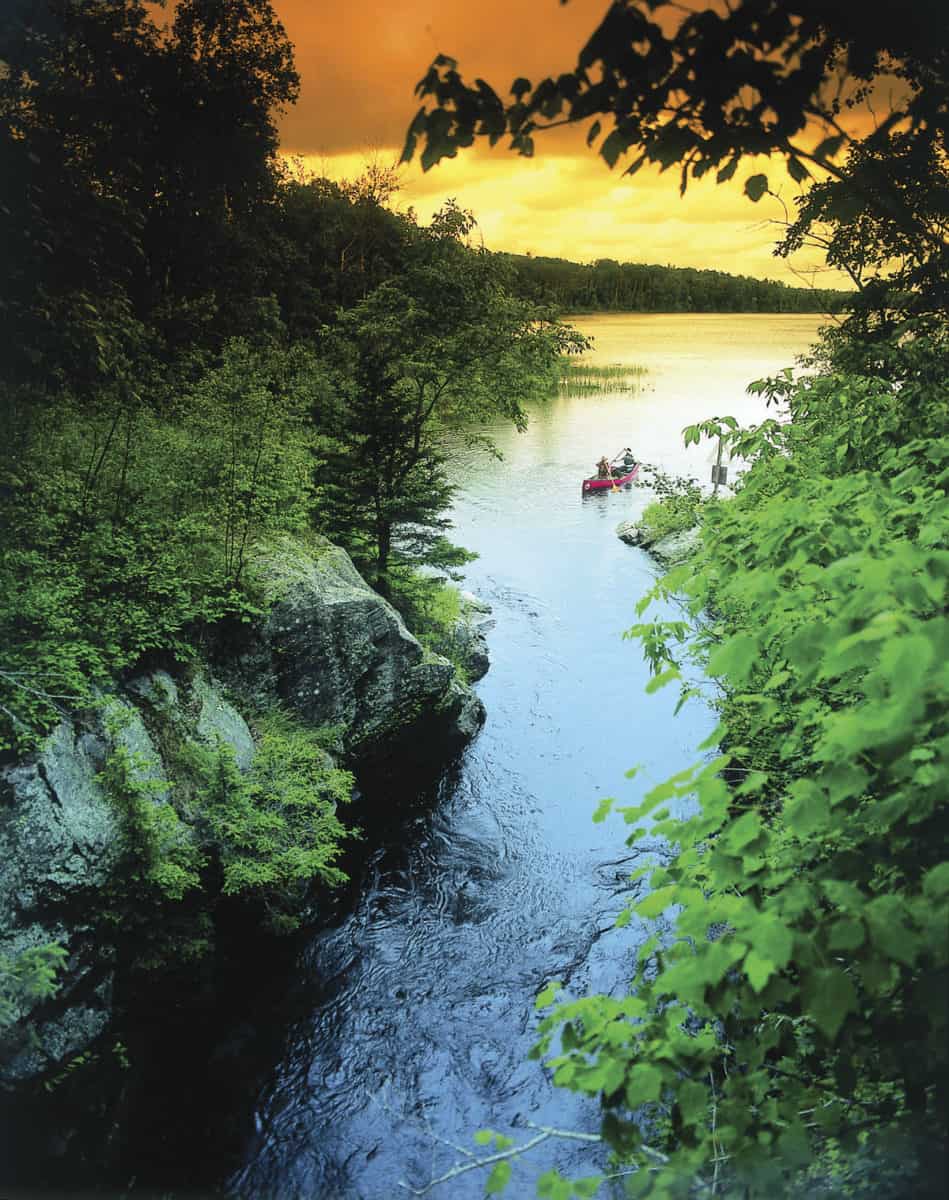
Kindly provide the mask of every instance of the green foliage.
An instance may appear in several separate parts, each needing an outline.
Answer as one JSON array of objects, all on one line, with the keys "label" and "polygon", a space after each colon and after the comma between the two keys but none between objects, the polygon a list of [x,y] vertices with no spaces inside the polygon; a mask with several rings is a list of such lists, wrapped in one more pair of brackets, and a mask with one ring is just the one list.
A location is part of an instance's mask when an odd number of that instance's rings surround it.
[{"label": "green foliage", "polygon": [[696,524],[698,515],[696,506],[670,500],[650,503],[640,517],[639,524],[643,532],[645,541],[650,544],[668,535],[691,528]]},{"label": "green foliage", "polygon": [[322,528],[337,535],[382,593],[392,591],[391,568],[401,563],[434,563],[445,548],[446,512],[454,490],[447,477],[443,432],[451,422],[482,423],[499,414],[524,427],[523,403],[531,397],[550,393],[561,352],[586,345],[584,339],[534,306],[514,298],[506,288],[506,272],[500,260],[463,244],[473,225],[473,216],[450,204],[434,216],[431,226],[415,233],[403,272],[380,285],[340,318],[326,345],[336,373],[336,406],[323,418],[333,431],[318,459],[317,478]]},{"label": "green foliage", "polygon": [[[485,137],[492,146],[509,137],[510,150],[532,157],[537,133],[563,124],[592,122],[587,139],[611,169],[623,159],[627,176],[649,163],[678,170],[680,192],[712,172],[721,184],[749,157],[777,155],[795,183],[805,183],[813,165],[831,179],[835,203],[855,199],[862,214],[884,225],[883,239],[899,254],[895,230],[915,245],[938,247],[940,222],[945,220],[944,194],[931,206],[908,180],[923,179],[944,153],[945,62],[941,52],[943,28],[938,6],[918,0],[898,26],[884,7],[856,8],[845,0],[816,5],[807,0],[739,0],[722,12],[710,7],[682,10],[670,0],[622,0],[612,4],[566,71],[536,82],[518,79],[507,102],[483,78],[467,85],[454,59],[440,53],[415,88],[422,103],[407,131],[403,160],[411,161],[421,141],[423,170]],[[887,87],[894,108],[868,135],[848,115],[869,96],[874,80]],[[856,190],[849,172],[835,161],[846,150],[866,150],[885,167],[874,174],[861,169]],[[745,181],[749,199],[759,201],[769,189],[768,177],[757,172]],[[886,162],[900,155],[902,170],[886,173]]]},{"label": "green foliage", "polygon": [[119,869],[118,887],[127,897],[148,904],[150,894],[154,893],[158,901],[180,901],[186,893],[200,886],[200,873],[205,861],[188,829],[181,821],[174,807],[167,802],[169,784],[155,776],[156,763],[130,751],[122,741],[123,721],[116,713],[108,723],[113,745],[98,778],[121,819],[123,846],[123,861]]},{"label": "green foliage", "polygon": [[652,464],[643,464],[636,482],[636,486],[646,488],[658,497],[647,506],[638,521],[642,531],[644,544],[651,544],[670,534],[692,528],[699,522],[706,499],[697,481],[693,479],[672,476]]},{"label": "green foliage", "polygon": [[[919,345],[892,346],[888,373],[865,378],[834,372],[771,381],[762,388],[787,403],[789,419],[741,431],[730,421],[714,423],[752,463],[734,499],[704,510],[704,545],[695,559],[661,580],[652,597],[680,593],[697,624],[638,626],[661,685],[679,676],[663,664],[693,654],[719,682],[722,754],[653,788],[639,806],[619,810],[637,838],[665,836],[679,848],[671,864],[638,871],[652,889],[626,910],[648,920],[671,913],[675,932],[641,949],[630,996],[567,1000],[542,1020],[537,1055],[560,1049],[549,1062],[556,1083],[601,1097],[607,1109],[603,1132],[618,1153],[651,1168],[637,1176],[638,1195],[795,1194],[805,1169],[818,1195],[835,1171],[869,1194],[889,1168],[875,1159],[873,1145],[891,1144],[924,1192],[945,1130],[949,995],[949,864],[945,857],[949,688],[946,611],[949,546],[949,412],[941,345],[919,334]],[[633,1115],[642,1110],[664,1134],[660,1165]],[[667,816],[670,798],[696,798],[698,814],[683,822]],[[851,1166],[838,1169],[842,1147]]]},{"label": "green foliage", "polygon": [[[334,729],[310,730],[279,711],[261,718],[252,768],[242,775],[230,747],[221,743],[215,750],[190,740],[176,746],[169,757],[171,781],[160,779],[160,764],[131,753],[123,742],[121,717],[110,721],[113,748],[99,777],[122,819],[124,854],[109,890],[106,919],[116,925],[140,925],[141,945],[134,950],[139,967],[163,966],[179,957],[197,957],[207,949],[208,919],[222,897],[243,895],[261,909],[271,930],[283,933],[297,927],[307,890],[314,882],[331,888],[347,879],[335,864],[345,839],[354,835],[336,817],[337,807],[350,801],[353,775],[336,767],[325,745],[336,741]],[[169,936],[148,932],[160,911]]]},{"label": "green foliage", "polygon": [[13,957],[0,953],[0,1035],[20,1018],[24,1006],[31,1006],[35,1001],[52,998],[58,990],[57,976],[67,961],[67,951],[57,943],[49,943],[22,951]]},{"label": "green foliage", "polygon": [[293,929],[300,920],[294,911],[313,880],[330,887],[346,881],[346,876],[336,865],[345,838],[353,835],[337,818],[337,807],[350,801],[353,785],[353,775],[336,767],[321,743],[321,737],[278,711],[261,720],[259,741],[250,773],[243,777],[228,746],[221,746],[203,761],[197,823],[205,825],[219,857],[222,874],[221,890],[224,895],[245,894],[263,901],[272,927],[282,930]]},{"label": "green foliage", "polygon": [[[88,698],[89,689],[158,649],[188,659],[201,628],[228,616],[247,620],[254,610],[242,587],[246,552],[253,539],[277,529],[298,532],[309,519],[312,433],[308,425],[309,394],[318,370],[306,352],[259,351],[235,341],[190,379],[161,378],[152,383],[154,407],[114,389],[94,413],[65,396],[58,408],[38,415],[17,458],[0,458],[4,553],[0,559],[0,639],[4,646],[4,668],[0,676],[4,744],[29,745],[57,719],[60,709]],[[157,411],[162,387],[180,388],[174,402]]]}]

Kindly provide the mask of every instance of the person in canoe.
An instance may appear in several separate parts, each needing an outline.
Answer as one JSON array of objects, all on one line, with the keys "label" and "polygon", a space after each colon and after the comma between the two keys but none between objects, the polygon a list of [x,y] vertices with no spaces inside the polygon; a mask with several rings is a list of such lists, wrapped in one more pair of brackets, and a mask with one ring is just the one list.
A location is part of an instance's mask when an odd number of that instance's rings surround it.
[{"label": "person in canoe", "polygon": [[597,464],[597,477],[603,479],[612,478],[612,469],[607,456],[603,455]]},{"label": "person in canoe", "polygon": [[621,474],[627,474],[635,465],[635,459],[630,448],[627,447],[614,458],[614,469]]}]

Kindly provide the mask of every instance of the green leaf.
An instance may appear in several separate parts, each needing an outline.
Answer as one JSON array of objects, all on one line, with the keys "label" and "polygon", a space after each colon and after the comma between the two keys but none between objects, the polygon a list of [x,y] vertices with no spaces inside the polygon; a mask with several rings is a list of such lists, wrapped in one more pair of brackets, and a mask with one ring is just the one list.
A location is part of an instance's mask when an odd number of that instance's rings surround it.
[{"label": "green leaf", "polygon": [[737,852],[742,850],[756,840],[762,829],[762,822],[758,813],[753,810],[745,813],[727,827],[720,839],[720,843],[730,850]]},{"label": "green leaf", "polygon": [[510,1161],[504,1160],[496,1163],[485,1185],[485,1195],[497,1195],[503,1192],[511,1178],[512,1168]]},{"label": "green leaf", "polygon": [[708,667],[709,675],[726,675],[731,683],[739,685],[745,682],[760,654],[757,638],[750,634],[742,632],[734,635],[713,651],[709,658]]},{"label": "green leaf", "polygon": [[657,1101],[660,1097],[663,1081],[663,1075],[659,1069],[649,1064],[635,1065],[631,1078],[627,1082],[625,1091],[626,1103],[631,1108],[636,1108],[643,1104]]},{"label": "green leaf", "polygon": [[768,179],[766,175],[762,174],[757,174],[748,178],[745,183],[744,192],[753,202],[757,203],[769,190]]},{"label": "green leaf", "polygon": [[599,153],[612,170],[618,159],[627,149],[629,144],[627,139],[618,130],[613,130],[602,143]]},{"label": "green leaf", "polygon": [[611,812],[615,799],[610,797],[601,799],[592,817],[593,822],[600,823],[604,821],[607,815]]},{"label": "green leaf", "polygon": [[794,157],[790,157],[787,161],[787,169],[792,179],[796,182],[803,182],[810,177],[810,173],[804,164],[798,159]]},{"label": "green leaf", "polygon": [[604,1176],[600,1175],[584,1177],[573,1181],[573,1189],[576,1196],[583,1198],[590,1198],[594,1196],[604,1181]]},{"label": "green leaf", "polygon": [[839,151],[845,140],[844,135],[836,135],[824,139],[818,145],[814,151],[814,156],[819,159],[826,159],[833,158]]},{"label": "green leaf", "polygon": [[545,1172],[538,1177],[536,1190],[538,1197],[547,1198],[547,1200],[570,1200],[573,1192],[571,1181],[566,1180],[555,1168]]},{"label": "green leaf", "polygon": [[817,970],[811,977],[805,993],[807,1011],[818,1027],[831,1041],[835,1040],[846,1016],[857,1009],[856,993],[850,978],[842,971],[835,968]]},{"label": "green leaf", "polygon": [[912,965],[921,947],[918,937],[906,925],[906,911],[902,900],[896,896],[884,895],[875,898],[865,906],[864,915],[873,943],[884,953],[897,962]]},{"label": "green leaf", "polygon": [[718,170],[716,178],[718,183],[722,183],[727,181],[733,177],[737,169],[740,159],[736,155],[724,166]]},{"label": "green leaf", "polygon": [[681,678],[678,668],[672,667],[658,675],[652,677],[645,687],[646,694],[653,694],[670,683]]},{"label": "green leaf", "polygon": [[832,826],[834,821],[828,801],[821,788],[810,779],[794,780],[789,790],[789,797],[785,807],[786,818],[789,829],[799,838],[808,838]]},{"label": "green leaf", "polygon": [[483,1129],[475,1132],[473,1139],[477,1145],[486,1146],[492,1141],[494,1135],[492,1130]]},{"label": "green leaf", "polygon": [[923,893],[929,900],[941,900],[949,896],[949,862],[943,862],[927,872],[923,880]]},{"label": "green leaf", "polygon": [[650,918],[659,916],[674,902],[678,889],[678,885],[668,885],[657,890],[638,903],[635,907],[636,912],[645,917]]},{"label": "green leaf", "polygon": [[709,1104],[709,1092],[707,1087],[703,1084],[693,1080],[686,1080],[678,1085],[675,1092],[675,1099],[680,1111],[684,1125],[693,1126],[700,1124],[707,1117]]},{"label": "green leaf", "polygon": [[786,966],[791,960],[794,944],[794,933],[780,918],[766,913],[751,924],[746,931],[756,950],[770,958],[780,967]]},{"label": "green leaf", "polygon": [[828,940],[828,949],[850,951],[859,948],[865,941],[865,932],[863,924],[860,920],[849,917],[845,917],[832,924]]},{"label": "green leaf", "polygon": [[557,995],[562,989],[562,984],[555,980],[548,983],[537,996],[535,1002],[535,1008],[539,1010],[550,1005],[555,999]]},{"label": "green leaf", "polygon": [[747,955],[744,962],[744,969],[750,983],[755,992],[759,993],[764,989],[771,977],[778,968],[775,962],[752,949]]}]

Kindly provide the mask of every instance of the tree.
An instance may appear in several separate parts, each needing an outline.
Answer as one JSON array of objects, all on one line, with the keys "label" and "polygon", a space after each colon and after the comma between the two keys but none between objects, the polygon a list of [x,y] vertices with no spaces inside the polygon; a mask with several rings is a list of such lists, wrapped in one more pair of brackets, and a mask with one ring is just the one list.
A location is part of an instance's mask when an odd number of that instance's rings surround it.
[{"label": "tree", "polygon": [[417,231],[409,263],[400,274],[376,287],[365,299],[341,315],[327,346],[336,364],[338,410],[326,424],[333,429],[333,441],[319,464],[317,481],[322,497],[322,519],[343,535],[359,563],[367,567],[380,591],[388,592],[395,558],[448,566],[463,561],[444,541],[445,513],[453,492],[445,471],[444,429],[454,420],[484,421],[501,414],[522,428],[526,421],[524,402],[550,384],[559,353],[582,346],[580,335],[548,319],[544,311],[512,297],[507,290],[506,270],[500,260],[462,244],[472,227],[471,216],[451,204],[437,214],[429,228]]},{"label": "tree", "polygon": [[139,0],[45,0],[14,13],[0,28],[0,243],[6,266],[0,299],[16,350],[3,364],[4,374],[55,386],[57,370],[93,392],[109,374],[109,360],[126,350],[116,332],[134,321],[155,325],[164,340],[178,346],[200,334],[218,350],[226,337],[254,332],[261,255],[249,225],[274,195],[275,112],[295,100],[298,88],[291,47],[267,0],[187,0],[177,5],[170,30],[158,29],[153,8]]}]

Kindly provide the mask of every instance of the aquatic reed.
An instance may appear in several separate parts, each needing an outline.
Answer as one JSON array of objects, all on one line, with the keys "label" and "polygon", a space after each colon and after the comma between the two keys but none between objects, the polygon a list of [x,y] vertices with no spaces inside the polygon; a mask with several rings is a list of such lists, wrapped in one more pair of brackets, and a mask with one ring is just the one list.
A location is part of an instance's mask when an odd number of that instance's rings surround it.
[{"label": "aquatic reed", "polygon": [[569,396],[578,396],[593,393],[636,392],[640,388],[642,379],[647,373],[647,368],[634,364],[596,364],[580,360],[565,359],[561,362],[558,389],[560,393]]}]

